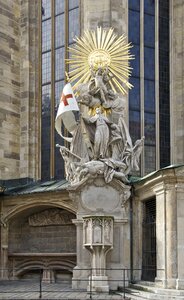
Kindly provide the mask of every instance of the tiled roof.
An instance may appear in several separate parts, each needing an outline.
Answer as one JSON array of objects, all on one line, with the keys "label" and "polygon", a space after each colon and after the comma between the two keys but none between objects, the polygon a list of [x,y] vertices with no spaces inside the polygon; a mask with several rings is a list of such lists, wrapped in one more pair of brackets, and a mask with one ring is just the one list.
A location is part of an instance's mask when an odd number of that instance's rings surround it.
[{"label": "tiled roof", "polygon": [[48,192],[52,192],[57,191],[64,190],[68,187],[69,183],[65,180],[51,180],[53,181],[41,182],[33,182],[25,185],[21,185],[13,187],[10,187],[6,189],[5,188],[4,195],[20,195],[36,193]]}]

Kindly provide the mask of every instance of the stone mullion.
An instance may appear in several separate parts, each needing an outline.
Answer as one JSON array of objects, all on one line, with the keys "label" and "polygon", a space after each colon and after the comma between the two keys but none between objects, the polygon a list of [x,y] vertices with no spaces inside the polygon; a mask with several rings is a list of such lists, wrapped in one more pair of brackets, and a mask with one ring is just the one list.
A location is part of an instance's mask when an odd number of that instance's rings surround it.
[{"label": "stone mullion", "polygon": [[159,118],[159,1],[157,0],[155,2],[155,107],[156,115],[155,113],[156,119],[156,162],[156,169],[159,169],[160,167],[160,131],[159,129],[160,125]]},{"label": "stone mullion", "polygon": [[[143,136],[145,135],[144,130],[144,0],[140,0],[140,107],[141,119],[140,123],[141,129],[141,136]],[[143,148],[141,158],[141,176],[144,176],[145,172],[145,156],[144,145]]]},{"label": "stone mullion", "polygon": [[54,178],[55,176],[55,131],[54,121],[55,117],[55,0],[51,0],[51,25],[52,23],[51,32],[51,126],[50,130],[51,132],[50,141],[51,145],[50,158],[50,178]]},{"label": "stone mullion", "polygon": [[41,179],[41,147],[42,149],[41,140],[41,133],[42,127],[41,129],[42,124],[41,119],[42,113],[41,115],[42,109],[42,0],[39,1],[39,5],[38,7],[39,11],[38,15],[39,21],[38,20],[39,26],[38,38],[39,46],[39,56],[38,77],[39,75],[38,84],[38,90],[39,88],[38,95],[39,95],[38,100],[39,98],[38,107],[38,147],[37,151],[38,159],[38,165],[37,176],[38,180]]},{"label": "stone mullion", "polygon": [[173,62],[177,60],[176,59],[173,45],[174,25],[174,6],[173,1],[175,0],[170,0],[169,7],[169,12],[170,10],[169,17],[169,37],[170,41],[169,46],[169,57],[170,67],[169,65],[170,73],[170,104],[169,102],[170,108],[170,141],[172,141],[170,144],[170,163],[173,164],[175,163],[175,153],[177,153],[175,150],[175,143],[174,130],[175,126],[174,105],[175,105],[174,100],[174,73]]},{"label": "stone mullion", "polygon": [[[68,0],[65,0],[65,60],[68,59],[68,51],[67,51],[69,44],[69,5]],[[65,67],[65,71],[67,72],[69,71],[69,67],[67,63],[66,65],[66,60],[64,65]],[[67,77],[65,72],[65,82],[67,81]]]},{"label": "stone mullion", "polygon": [[[64,65],[65,71],[65,83],[67,82],[67,78],[66,71],[68,74],[69,68],[68,64],[66,64],[66,59],[68,59],[68,51],[67,51],[69,44],[69,1],[67,0],[65,0],[65,32],[64,30],[65,34],[65,61]],[[64,135],[67,136],[68,134],[67,130],[68,129],[64,128]],[[68,144],[65,140],[64,142],[64,143],[67,148]]]}]

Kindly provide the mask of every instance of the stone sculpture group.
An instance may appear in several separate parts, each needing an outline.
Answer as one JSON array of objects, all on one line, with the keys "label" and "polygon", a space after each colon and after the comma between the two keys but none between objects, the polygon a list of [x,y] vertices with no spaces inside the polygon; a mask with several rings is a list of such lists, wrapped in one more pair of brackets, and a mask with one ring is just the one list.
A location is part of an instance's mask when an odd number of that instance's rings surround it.
[{"label": "stone sculpture group", "polygon": [[125,100],[123,96],[112,89],[110,83],[110,77],[108,68],[103,68],[99,67],[96,69],[91,68],[91,78],[89,83],[80,84],[77,90],[78,100],[80,104],[80,111],[79,120],[73,134],[72,140],[69,148],[61,146],[60,151],[65,163],[66,179],[73,185],[78,185],[89,178],[96,178],[100,173],[104,178],[107,184],[114,178],[113,177],[125,183],[129,183],[127,175],[134,170],[139,170],[139,160],[143,145],[144,137],[137,141],[133,144],[124,118]]}]

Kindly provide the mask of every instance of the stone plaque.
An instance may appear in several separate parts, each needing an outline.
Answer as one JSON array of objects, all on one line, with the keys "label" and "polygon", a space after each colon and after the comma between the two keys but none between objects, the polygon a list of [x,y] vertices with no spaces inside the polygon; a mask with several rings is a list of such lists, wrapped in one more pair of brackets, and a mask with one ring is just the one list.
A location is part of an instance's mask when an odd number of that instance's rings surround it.
[{"label": "stone plaque", "polygon": [[118,207],[120,201],[119,197],[119,193],[112,187],[111,186],[97,187],[93,185],[89,186],[83,190],[81,196],[82,204],[85,208],[90,210],[93,211],[99,210],[103,211],[107,211],[111,212],[112,211]]}]

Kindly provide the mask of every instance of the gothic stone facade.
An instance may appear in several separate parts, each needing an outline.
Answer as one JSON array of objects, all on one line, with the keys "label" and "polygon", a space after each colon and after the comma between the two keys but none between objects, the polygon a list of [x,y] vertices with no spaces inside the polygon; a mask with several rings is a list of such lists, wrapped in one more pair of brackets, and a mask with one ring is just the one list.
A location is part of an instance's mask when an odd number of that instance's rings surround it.
[{"label": "gothic stone facade", "polygon": [[[1,0],[0,5],[1,42],[0,61],[0,180],[11,180],[25,178],[36,180],[40,179],[40,128],[38,116],[40,112],[39,91],[40,78],[39,33],[39,1]],[[1,195],[1,223],[0,242],[1,252],[0,267],[2,268],[1,277],[3,279],[23,276],[22,272],[40,264],[44,268],[48,266],[55,266],[59,261],[61,268],[72,272],[76,258],[75,242],[76,234],[71,219],[75,218],[76,208],[69,197],[68,192],[64,191],[36,193],[23,195]],[[182,257],[184,238],[183,234],[184,214],[184,174],[183,167],[174,167],[159,171],[134,184],[133,205],[133,268],[142,268],[142,208],[143,202],[153,197],[156,199],[156,250],[157,271],[155,283],[164,287],[184,289],[184,267]],[[184,34],[183,18],[184,2],[180,0],[170,0],[170,67],[171,73],[170,86],[171,158],[171,164],[184,164],[184,106],[183,97],[184,93],[183,74],[184,46],[183,42]],[[128,0],[111,1],[86,0],[81,2],[81,31],[94,28],[98,25],[114,27],[119,34],[128,33]],[[45,214],[52,224],[40,223],[39,219],[45,219]],[[25,234],[29,234],[30,247],[26,243]],[[139,271],[134,275],[136,279],[141,279],[141,275]],[[20,273],[13,272],[13,265],[19,269]],[[45,279],[52,278],[52,274],[45,274]],[[65,243],[59,239],[61,234],[65,239]],[[98,14],[95,10],[98,5]],[[58,236],[58,227],[60,235]]]}]

